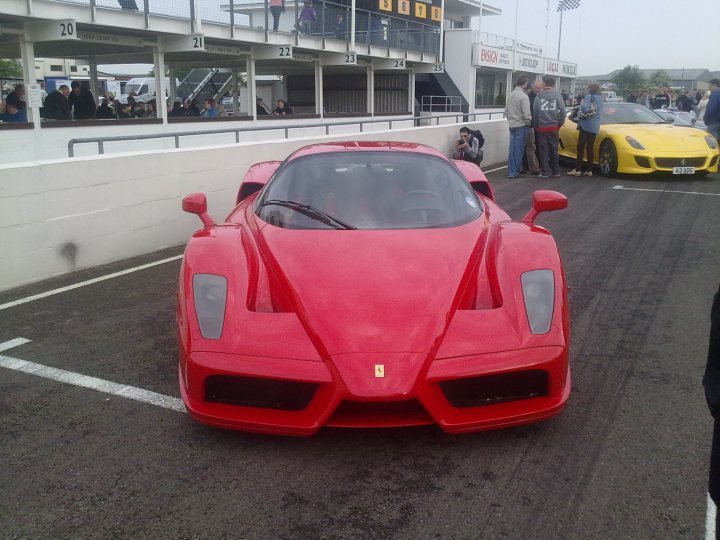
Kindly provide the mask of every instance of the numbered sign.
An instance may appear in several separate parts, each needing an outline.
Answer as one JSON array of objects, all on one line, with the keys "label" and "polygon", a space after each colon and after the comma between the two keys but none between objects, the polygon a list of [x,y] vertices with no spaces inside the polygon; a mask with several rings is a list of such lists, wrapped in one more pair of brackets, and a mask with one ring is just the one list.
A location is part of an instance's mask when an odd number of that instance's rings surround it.
[{"label": "numbered sign", "polygon": [[392,0],[378,0],[378,4],[379,10],[392,12]]},{"label": "numbered sign", "polygon": [[60,20],[48,22],[34,23],[28,25],[31,40],[35,42],[69,40],[78,40],[76,24],[74,20],[69,19],[67,20]]},{"label": "numbered sign", "polygon": [[294,57],[292,45],[273,45],[271,46],[253,47],[253,53],[256,60],[279,59],[293,59]]},{"label": "numbered sign", "polygon": [[405,59],[373,59],[373,68],[376,70],[400,70],[409,69],[407,63]]},{"label": "numbered sign", "polygon": [[165,52],[176,52],[205,51],[205,42],[203,34],[193,34],[185,36],[161,36],[162,50]]},{"label": "numbered sign", "polygon": [[356,52],[349,52],[347,53],[325,53],[321,54],[320,61],[322,66],[334,66],[347,65],[345,66],[354,65],[352,66],[358,65],[358,60]]},{"label": "numbered sign", "polygon": [[427,5],[421,2],[416,2],[415,5],[415,17],[418,18],[426,19],[427,17]]},{"label": "numbered sign", "polygon": [[431,19],[434,21],[441,21],[442,19],[442,12],[441,7],[433,6],[431,8]]},{"label": "numbered sign", "polygon": [[409,16],[410,14],[410,0],[399,0],[398,3],[398,13],[404,15]]}]

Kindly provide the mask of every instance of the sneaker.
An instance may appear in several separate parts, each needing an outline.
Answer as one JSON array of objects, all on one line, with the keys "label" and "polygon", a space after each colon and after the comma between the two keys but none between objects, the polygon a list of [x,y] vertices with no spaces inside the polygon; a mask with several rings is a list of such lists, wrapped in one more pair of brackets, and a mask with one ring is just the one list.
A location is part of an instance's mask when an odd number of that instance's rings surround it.
[{"label": "sneaker", "polygon": [[585,176],[592,177],[593,175],[592,171],[587,171],[583,173],[581,173]]},{"label": "sneaker", "polygon": [[552,174],[554,175],[552,176],[557,178],[562,176],[562,174],[558,173],[556,174]]},{"label": "sneaker", "polygon": [[579,171],[575,169],[572,170],[567,172],[567,175],[577,177],[581,176],[582,173]]},{"label": "sneaker", "polygon": [[524,178],[525,176],[525,175],[521,173],[522,174],[513,175],[515,176],[508,175],[507,178],[512,178],[510,179],[519,178]]},{"label": "sneaker", "polygon": [[538,175],[538,178],[541,179],[545,179],[549,178],[549,175],[545,175],[541,173],[541,174]]}]

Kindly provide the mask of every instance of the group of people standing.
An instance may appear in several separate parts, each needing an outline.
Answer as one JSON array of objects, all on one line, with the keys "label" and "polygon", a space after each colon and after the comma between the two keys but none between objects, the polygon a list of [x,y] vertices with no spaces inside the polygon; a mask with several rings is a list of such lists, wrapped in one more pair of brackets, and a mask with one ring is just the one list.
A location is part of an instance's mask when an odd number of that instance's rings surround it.
[{"label": "group of people standing", "polygon": [[[543,76],[541,81],[535,80],[529,88],[527,75],[520,75],[516,81],[514,90],[508,98],[505,112],[510,130],[510,142],[508,158],[508,178],[522,178],[527,171],[542,178],[561,177],[558,151],[559,131],[565,120],[566,114],[566,98],[555,89],[556,79],[550,75]],[[582,130],[578,145],[578,165],[575,170],[577,175],[582,174],[582,160],[583,152],[580,145],[587,146],[589,166],[583,174],[592,175],[592,144],[599,128],[599,117],[602,106],[602,100],[599,94],[599,85],[594,84],[580,106],[578,129]],[[584,110],[587,120],[581,116]],[[523,166],[524,160],[527,164],[527,170]]]}]

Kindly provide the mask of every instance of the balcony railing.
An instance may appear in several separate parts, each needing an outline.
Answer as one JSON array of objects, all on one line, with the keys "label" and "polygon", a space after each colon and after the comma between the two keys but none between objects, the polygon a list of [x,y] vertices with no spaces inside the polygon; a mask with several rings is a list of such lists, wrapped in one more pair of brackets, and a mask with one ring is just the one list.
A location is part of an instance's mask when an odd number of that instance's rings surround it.
[{"label": "balcony railing", "polygon": [[[267,35],[272,29],[273,21],[267,0],[252,1],[242,0],[203,0],[199,3],[199,13],[195,13],[195,2],[191,0],[52,0],[63,3],[88,6],[94,21],[96,10],[111,10],[136,13],[145,17],[145,27],[150,28],[150,17],[170,18],[188,21],[190,31],[197,31],[195,21],[230,26],[232,38],[236,27],[266,31],[265,41],[269,41]],[[440,27],[421,23],[387,15],[355,9],[355,42],[357,51],[366,50],[370,53],[371,47],[384,47],[425,53],[438,56],[440,49]],[[351,7],[324,0],[314,0],[314,18],[303,18],[302,11],[305,4],[299,0],[286,1],[286,11],[294,12],[295,25],[288,33],[293,36],[305,35],[351,42],[352,12]],[[254,9],[260,13],[263,9],[268,16],[252,19],[246,14],[235,12],[243,8]],[[29,8],[33,0],[28,0]]]}]

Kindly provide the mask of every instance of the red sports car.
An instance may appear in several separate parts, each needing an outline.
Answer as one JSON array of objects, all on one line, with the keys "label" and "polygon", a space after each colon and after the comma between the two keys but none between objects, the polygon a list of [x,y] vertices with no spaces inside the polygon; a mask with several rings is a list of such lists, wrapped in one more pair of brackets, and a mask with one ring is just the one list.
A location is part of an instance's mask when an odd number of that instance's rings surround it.
[{"label": "red sports car", "polygon": [[492,190],[483,172],[473,163],[450,161],[435,149],[415,144],[391,142],[342,142],[303,147],[282,162],[264,162],[251,167],[240,186],[237,205],[222,224],[210,219],[204,194],[191,194],[183,200],[183,210],[199,215],[204,227],[194,234],[187,245],[180,274],[177,312],[180,392],[188,411],[195,420],[220,427],[276,434],[311,435],[322,427],[393,427],[437,424],[446,432],[457,433],[514,426],[549,418],[562,410],[570,392],[568,309],[563,267],[551,233],[533,223],[539,212],[566,208],[568,199],[553,191],[535,191],[531,209],[521,222],[514,222],[494,203]]}]

